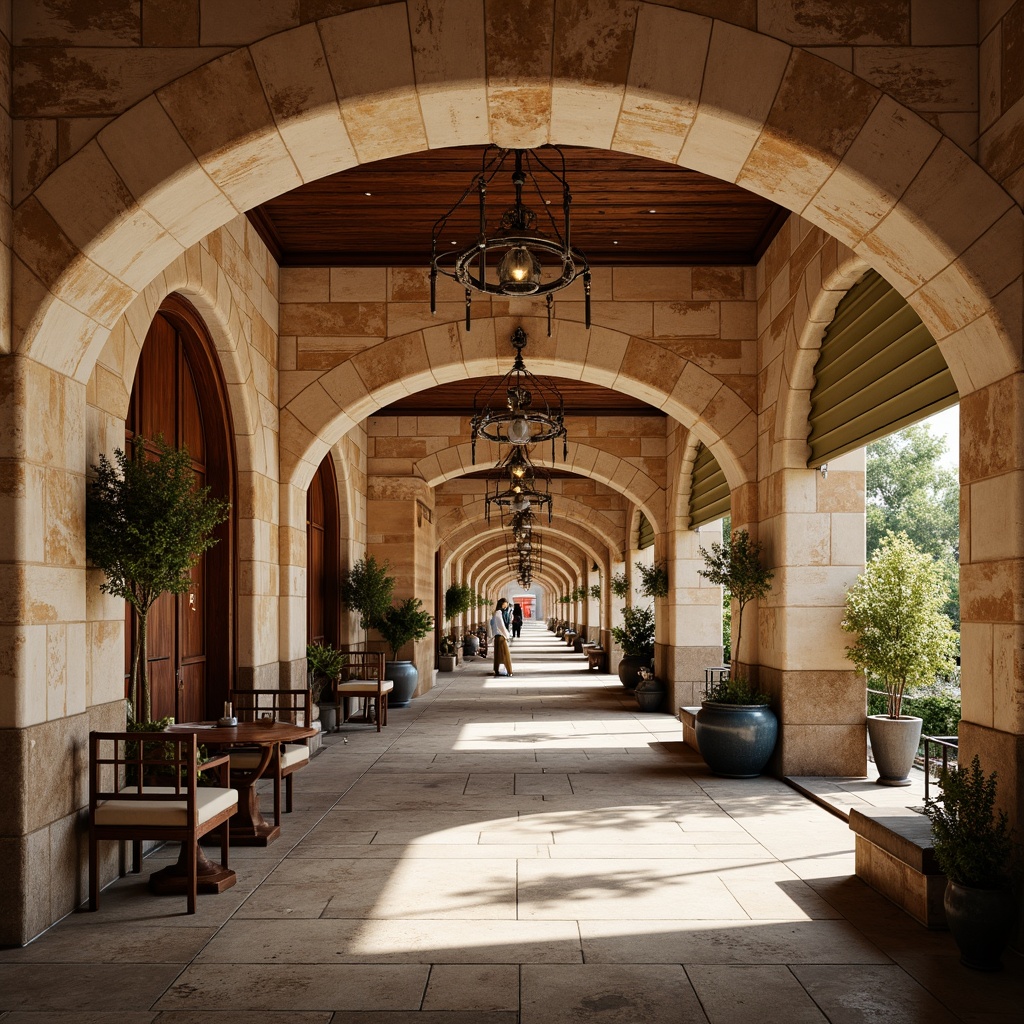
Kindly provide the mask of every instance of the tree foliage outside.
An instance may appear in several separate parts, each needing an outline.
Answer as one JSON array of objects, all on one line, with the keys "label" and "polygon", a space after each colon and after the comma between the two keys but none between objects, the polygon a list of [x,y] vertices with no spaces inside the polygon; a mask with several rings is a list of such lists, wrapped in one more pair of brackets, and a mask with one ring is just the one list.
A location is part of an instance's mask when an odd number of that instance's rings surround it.
[{"label": "tree foliage outside", "polygon": [[959,476],[954,469],[942,466],[940,461],[948,448],[945,438],[932,433],[928,425],[924,423],[911,426],[869,445],[867,449],[866,485],[866,512],[867,558],[871,558],[887,533],[905,533],[919,549],[931,555],[943,569],[950,593],[943,609],[959,630]]},{"label": "tree foliage outside", "polygon": [[900,717],[903,695],[908,688],[933,683],[938,674],[952,672],[957,645],[957,636],[943,610],[949,592],[942,568],[928,553],[919,551],[907,534],[889,534],[885,536],[855,584],[848,592],[842,628],[858,637],[846,650],[851,661],[868,674],[869,684],[874,681],[888,694],[888,717]]},{"label": "tree foliage outside", "polygon": [[228,517],[229,503],[210,497],[210,487],[198,488],[188,448],[170,448],[159,435],[153,441],[158,457],[148,457],[145,438],[136,434],[131,443],[131,454],[116,448],[113,464],[102,454],[87,492],[86,517],[86,548],[89,561],[105,573],[102,591],[126,600],[134,610],[137,625],[133,646],[129,689],[130,717],[149,722],[152,713],[147,661],[147,619],[152,606],[163,593],[185,594],[192,584],[191,570],[196,566],[202,553],[217,542],[212,532]]},{"label": "tree foliage outside", "polygon": [[340,596],[344,605],[360,615],[359,625],[365,631],[374,628],[390,607],[396,578],[389,575],[390,564],[385,560],[381,565],[373,555],[367,555],[352,566],[341,581]]},{"label": "tree foliage outside", "polygon": [[735,644],[732,649],[732,675],[735,679],[740,656],[741,634],[744,608],[752,599],[765,597],[770,591],[774,572],[760,564],[763,547],[759,542],[753,542],[746,530],[739,530],[732,533],[727,543],[713,543],[709,553],[703,546],[699,549],[705,563],[705,569],[698,570],[698,574],[712,583],[722,585],[736,601],[738,606],[735,634]]}]

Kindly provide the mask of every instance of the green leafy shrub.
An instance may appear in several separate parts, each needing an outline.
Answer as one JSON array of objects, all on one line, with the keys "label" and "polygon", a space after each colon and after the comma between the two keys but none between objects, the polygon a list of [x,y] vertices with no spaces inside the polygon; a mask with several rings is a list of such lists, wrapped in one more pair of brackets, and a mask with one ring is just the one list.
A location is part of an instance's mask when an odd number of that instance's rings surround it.
[{"label": "green leafy shrub", "polygon": [[313,702],[319,701],[325,687],[332,681],[338,678],[347,660],[347,656],[329,644],[322,644],[317,642],[307,645],[307,671],[312,674],[311,686]]},{"label": "green leafy shrub", "polygon": [[752,689],[748,680],[742,677],[732,678],[709,684],[705,687],[705,700],[710,702],[733,705],[753,705],[766,706],[770,704],[770,698],[768,694]]},{"label": "green leafy shrub", "polygon": [[622,626],[614,626],[611,630],[613,638],[627,657],[642,657],[649,660],[653,658],[655,637],[655,617],[653,607],[626,607],[622,609],[623,621]]},{"label": "green leafy shrub", "polygon": [[613,595],[618,598],[622,598],[626,597],[629,591],[629,583],[627,575],[623,570],[611,576],[610,584]]},{"label": "green leafy shrub", "polygon": [[433,616],[422,610],[422,602],[419,598],[411,597],[399,604],[390,606],[380,620],[376,623],[376,627],[392,651],[392,660],[398,660],[398,653],[406,643],[424,638],[434,627]]},{"label": "green leafy shrub", "polygon": [[981,768],[979,757],[975,755],[969,767],[958,767],[943,772],[940,777],[941,795],[927,804],[926,811],[930,818],[934,851],[938,864],[950,880],[976,888],[998,889],[1008,887],[1013,873],[1014,855],[1013,837],[1006,812],[995,810],[997,776],[995,772],[986,777]]},{"label": "green leafy shrub", "polygon": [[649,566],[641,562],[637,562],[636,566],[641,576],[642,581],[640,591],[643,596],[654,598],[663,598],[668,596],[669,588],[667,562],[661,561]]}]

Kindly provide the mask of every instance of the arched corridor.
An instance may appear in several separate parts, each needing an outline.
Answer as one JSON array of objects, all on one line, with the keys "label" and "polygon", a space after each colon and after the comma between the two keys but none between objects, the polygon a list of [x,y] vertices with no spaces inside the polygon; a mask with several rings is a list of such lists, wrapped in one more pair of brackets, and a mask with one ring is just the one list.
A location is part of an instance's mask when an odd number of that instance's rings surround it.
[{"label": "arched corridor", "polygon": [[142,873],[111,885],[97,914],[73,915],[25,949],[0,952],[0,989],[18,993],[13,1011],[95,1013],[89,1020],[218,1019],[327,1021],[360,1022],[471,1021],[475,1024],[568,1024],[579,1021],[707,1022],[878,1020],[845,1015],[870,992],[872,1012],[892,1021],[954,1021],[970,1011],[1004,1023],[1020,1008],[1019,978],[960,974],[952,986],[944,966],[957,956],[949,934],[928,934],[853,876],[852,834],[844,822],[775,779],[716,779],[679,740],[679,723],[669,714],[642,714],[615,677],[587,672],[586,661],[535,621],[512,644],[514,676],[493,678],[488,660],[473,657],[406,710],[394,710],[386,730],[352,726],[326,739],[324,751],[296,779],[296,806],[277,845],[232,851],[240,883],[220,896],[201,896],[199,914],[185,923],[176,900],[150,896],[144,879],[168,857],[153,855]]}]

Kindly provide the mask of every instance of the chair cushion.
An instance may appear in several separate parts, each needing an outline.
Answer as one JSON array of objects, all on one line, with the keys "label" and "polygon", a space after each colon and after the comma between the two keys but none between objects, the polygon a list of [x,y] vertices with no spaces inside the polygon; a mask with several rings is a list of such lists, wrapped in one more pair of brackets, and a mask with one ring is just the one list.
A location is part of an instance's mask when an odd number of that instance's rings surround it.
[{"label": "chair cushion", "polygon": [[[378,691],[377,680],[351,680],[336,684],[336,692],[340,695],[366,695],[375,696]],[[390,680],[383,680],[380,689],[382,693],[389,693],[394,689],[394,683]]]},{"label": "chair cushion", "polygon": [[[309,760],[309,747],[305,744],[285,744],[281,757],[281,769],[288,768]],[[259,767],[262,754],[258,751],[241,750],[230,753],[230,764],[232,769],[250,770]]]},{"label": "chair cushion", "polygon": [[284,769],[295,767],[301,764],[309,761],[309,748],[306,744],[297,743],[295,744],[285,744],[281,756],[281,768]]},{"label": "chair cushion", "polygon": [[[112,798],[98,801],[95,809],[94,820],[97,825],[122,825],[184,827],[188,825],[186,800],[132,800]],[[214,787],[199,787],[196,791],[197,816],[200,824],[226,810],[237,809],[238,793],[233,789]],[[174,787],[147,787],[145,792],[153,794],[174,794]]]}]

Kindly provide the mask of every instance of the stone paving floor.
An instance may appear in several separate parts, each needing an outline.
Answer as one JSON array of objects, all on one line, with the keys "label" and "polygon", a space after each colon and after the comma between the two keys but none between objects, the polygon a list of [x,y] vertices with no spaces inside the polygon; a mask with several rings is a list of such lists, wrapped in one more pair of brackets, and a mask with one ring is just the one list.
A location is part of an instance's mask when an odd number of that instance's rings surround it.
[{"label": "stone paving floor", "polygon": [[473,659],[406,709],[394,710],[384,732],[358,726],[326,738],[324,751],[295,778],[296,810],[284,820],[282,839],[265,849],[232,849],[239,884],[219,896],[202,896],[196,916],[184,914],[184,899],[151,897],[145,879],[171,856],[161,850],[147,859],[142,872],[104,890],[99,913],[75,913],[24,949],[0,951],[0,1021],[116,1024],[580,1024],[887,1022],[1022,1024],[1024,969],[1011,954],[1001,975],[982,975],[961,966],[949,934],[928,932],[853,877],[853,838],[844,822],[776,779],[716,779],[682,742],[679,722],[668,714],[642,714],[614,677],[594,673],[541,626],[529,623],[513,646],[514,677],[494,679],[483,659]]}]

